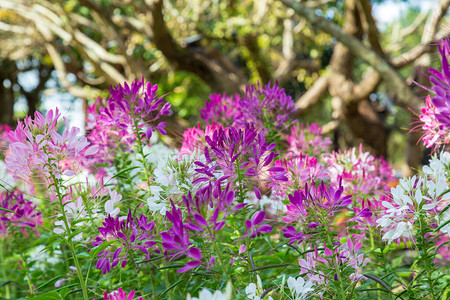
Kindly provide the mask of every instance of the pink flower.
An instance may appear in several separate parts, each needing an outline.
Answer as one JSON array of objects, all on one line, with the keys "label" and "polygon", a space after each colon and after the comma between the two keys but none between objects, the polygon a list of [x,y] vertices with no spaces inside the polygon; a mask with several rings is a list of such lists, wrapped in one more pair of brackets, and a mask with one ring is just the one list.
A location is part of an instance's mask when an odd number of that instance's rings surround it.
[{"label": "pink flower", "polygon": [[291,127],[291,134],[287,136],[287,140],[289,144],[288,152],[287,157],[297,157],[304,153],[306,153],[312,156],[320,156],[324,154],[329,153],[332,143],[330,139],[322,135],[322,128],[316,123],[311,124],[304,124],[298,125]]},{"label": "pink flower", "polygon": [[66,128],[61,136],[57,131],[59,127],[58,123],[58,119],[60,115],[58,109],[54,113],[51,109],[45,118],[38,112],[35,113],[35,118],[26,117],[24,121],[19,123],[16,129],[8,134],[10,141],[9,149],[10,151],[5,159],[6,165],[15,177],[24,179],[34,174],[43,174],[47,177],[51,173],[58,177],[64,172],[68,175],[72,175],[78,171],[79,161],[84,157],[90,155],[95,154],[98,148],[97,146],[87,147],[90,144],[85,137],[78,137],[80,129],[75,127],[71,128],[65,118],[64,120]]},{"label": "pink flower", "polygon": [[[112,292],[112,293],[108,295],[107,291],[105,289],[104,296],[104,300],[133,300],[134,294],[135,296],[135,291],[131,291],[128,295],[121,289],[123,288],[119,288],[118,291]],[[137,299],[139,300],[143,300],[142,296]],[[95,299],[96,298],[92,299],[95,300]]]}]

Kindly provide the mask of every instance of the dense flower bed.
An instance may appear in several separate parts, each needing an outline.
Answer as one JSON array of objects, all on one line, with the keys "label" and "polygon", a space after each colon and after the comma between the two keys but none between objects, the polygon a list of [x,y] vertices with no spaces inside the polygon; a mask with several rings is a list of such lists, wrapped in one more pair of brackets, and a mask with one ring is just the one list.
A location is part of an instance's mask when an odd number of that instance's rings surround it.
[{"label": "dense flower bed", "polygon": [[[15,130],[1,127],[4,162],[1,167],[3,189],[0,195],[1,277],[0,296],[7,299],[94,299],[184,299],[382,299],[446,299],[450,291],[449,259],[450,197],[448,182],[450,167],[450,153],[438,151],[419,175],[396,182],[390,163],[365,151],[362,147],[339,151],[332,150],[332,144],[317,124],[302,124],[292,118],[296,110],[293,100],[275,84],[248,86],[242,95],[213,95],[200,113],[203,122],[183,132],[181,149],[170,149],[158,141],[158,134],[166,135],[163,116],[170,115],[170,106],[157,92],[158,87],[141,79],[111,88],[109,99],[99,99],[89,108],[87,135],[80,137],[78,128],[71,127],[56,108],[44,116],[39,113],[20,122]],[[433,86],[422,115],[425,146],[435,148],[449,141],[450,113],[450,39],[446,38],[438,46],[443,69],[430,71]]]}]

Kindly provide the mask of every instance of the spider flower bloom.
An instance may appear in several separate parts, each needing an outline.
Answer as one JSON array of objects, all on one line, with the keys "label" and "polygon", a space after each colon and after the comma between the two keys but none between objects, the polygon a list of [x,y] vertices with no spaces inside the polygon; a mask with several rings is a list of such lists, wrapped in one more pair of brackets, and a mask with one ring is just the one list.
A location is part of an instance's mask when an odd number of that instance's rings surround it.
[{"label": "spider flower bloom", "polygon": [[[129,130],[128,126],[123,125],[129,122],[122,119],[125,117],[128,121],[128,116],[122,114],[121,120],[112,123],[109,116],[104,113],[107,104],[105,99],[97,98],[95,103],[91,106],[88,107],[87,125],[86,130],[89,132],[87,138],[90,143],[99,147],[99,151],[95,154],[91,156],[87,162],[88,166],[93,164],[110,165],[114,159],[115,151],[118,147],[125,152],[130,151],[136,139],[136,134]],[[120,115],[119,112],[111,112],[111,108],[109,113],[116,115]],[[117,106],[114,110],[120,110]]]},{"label": "spider flower bloom", "polygon": [[201,129],[199,122],[197,127],[190,128],[186,130],[183,134],[183,140],[182,145],[180,149],[180,156],[189,155],[195,153],[199,154],[203,154],[204,147],[206,146],[205,136],[213,134],[215,130],[219,128],[224,128],[220,123],[216,123],[213,121],[211,125],[206,125],[205,130]]},{"label": "spider flower bloom", "polygon": [[76,127],[70,127],[66,119],[64,117],[65,127],[62,136],[57,132],[58,128],[58,119],[60,115],[57,108],[56,111],[50,110],[45,118],[38,112],[35,113],[35,118],[26,117],[24,122],[20,122],[14,131],[9,132],[8,136],[10,141],[9,149],[10,151],[5,159],[6,165],[15,177],[24,179],[35,173],[42,173],[47,177],[52,174],[59,178],[62,173],[70,176],[75,174],[78,170],[78,161],[82,158],[89,155],[95,154],[98,150],[97,146],[86,148],[90,144],[85,137],[78,137],[80,129]]},{"label": "spider flower bloom", "polygon": [[289,195],[290,204],[287,205],[286,216],[282,218],[287,224],[298,220],[309,220],[325,225],[329,223],[333,215],[338,211],[351,203],[351,195],[344,195],[344,187],[340,184],[337,189],[332,187],[328,187],[322,182],[318,187],[313,183],[309,188],[307,184],[304,189],[297,190],[291,195]]},{"label": "spider flower bloom", "polygon": [[167,219],[173,224],[172,228],[161,233],[162,241],[162,245],[166,251],[165,254],[172,260],[184,257],[185,256],[194,259],[187,262],[185,266],[177,271],[177,273],[182,273],[198,267],[202,262],[202,253],[198,248],[189,246],[192,244],[189,240],[189,233],[186,229],[183,223],[181,211],[177,208],[175,206],[172,201],[172,212],[166,212]]},{"label": "spider flower bloom", "polygon": [[207,164],[200,162],[195,162],[200,168],[195,170],[200,174],[194,183],[214,181],[217,186],[217,181],[222,181],[231,177],[233,179],[240,178],[248,184],[250,188],[254,187],[255,194],[259,200],[261,198],[261,194],[258,188],[263,181],[287,180],[283,167],[276,167],[272,165],[274,160],[279,154],[272,151],[275,147],[275,143],[269,144],[266,142],[262,131],[258,131],[251,125],[247,124],[244,129],[231,126],[224,129],[220,128],[214,131],[212,135],[204,137],[207,144],[204,151],[204,156],[206,160]]},{"label": "spider flower bloom", "polygon": [[272,189],[272,195],[280,201],[284,200],[286,198],[286,194],[291,193],[296,190],[304,187],[307,182],[317,182],[324,179],[328,176],[323,165],[319,163],[316,157],[310,156],[307,154],[300,153],[298,157],[282,160],[275,161],[275,166],[282,167],[287,171],[286,176],[288,180],[286,181],[275,181],[269,185]]},{"label": "spider flower bloom", "polygon": [[306,153],[312,156],[320,156],[330,152],[332,143],[330,139],[322,135],[322,128],[316,123],[303,125],[305,124],[298,125],[291,127],[291,134],[287,136],[287,140],[289,144],[288,153],[288,157],[297,157],[302,154]]},{"label": "spider flower bloom", "polygon": [[37,224],[42,226],[41,213],[37,212],[36,205],[29,201],[25,201],[21,193],[5,191],[7,192],[0,193],[0,215],[0,236],[6,236],[11,233],[12,233],[14,228],[19,228],[22,233],[27,237],[29,236],[27,230],[30,229],[38,236],[40,235],[36,229]]},{"label": "spider flower bloom", "polygon": [[362,145],[360,145],[358,154],[355,147],[344,152],[333,152],[326,157],[331,184],[338,184],[342,179],[342,184],[347,191],[351,191],[353,195],[358,196],[370,197],[383,192],[388,192],[386,182],[394,180],[393,170],[388,163],[381,157],[377,158],[368,152],[362,152]]},{"label": "spider flower bloom", "polygon": [[447,37],[438,43],[438,51],[441,57],[442,70],[432,69],[429,70],[430,76],[430,81],[433,85],[432,89],[424,88],[434,93],[434,97],[427,96],[426,101],[426,106],[422,109],[422,113],[419,117],[421,122],[423,123],[422,128],[424,132],[422,138],[424,145],[428,148],[442,144],[448,144],[450,141],[450,135],[448,131],[450,127],[450,70],[448,60],[450,56],[450,37]]},{"label": "spider flower bloom", "polygon": [[434,105],[432,101],[430,96],[427,97],[425,102],[427,106],[421,109],[422,113],[419,117],[423,123],[422,128],[424,132],[423,136],[421,138],[423,141],[425,147],[430,148],[436,145],[443,144],[448,144],[450,141],[450,132],[444,128],[437,118],[437,109]]},{"label": "spider flower bloom", "polygon": [[97,228],[102,235],[97,237],[95,242],[91,243],[94,247],[100,245],[108,240],[116,239],[121,245],[115,251],[109,250],[110,246],[103,250],[97,255],[99,258],[96,267],[104,274],[107,272],[111,272],[111,268],[113,268],[120,263],[120,264],[123,269],[126,265],[128,260],[130,259],[134,262],[133,258],[128,257],[129,253],[135,253],[144,254],[147,260],[150,258],[148,249],[152,248],[156,244],[153,240],[152,232],[155,226],[155,222],[148,222],[148,218],[142,215],[136,219],[131,216],[131,211],[130,209],[126,220],[119,220],[119,215],[115,218],[108,216],[103,223],[103,227]]},{"label": "spider flower bloom", "polygon": [[200,117],[208,123],[218,122],[225,125],[232,125],[233,121],[241,118],[240,105],[240,95],[228,95],[224,94],[214,94],[210,95],[210,100],[205,103],[205,108],[200,110]]},{"label": "spider flower bloom", "polygon": [[429,72],[431,73],[430,80],[432,82],[435,95],[432,100],[433,104],[437,110],[436,118],[445,128],[450,129],[450,69],[448,61],[450,57],[450,37],[445,37],[447,38],[442,39],[438,45],[438,50],[441,57],[441,61],[442,67],[441,71],[434,69],[430,69]]},{"label": "spider flower bloom", "polygon": [[109,89],[111,96],[108,102],[108,106],[102,113],[109,118],[111,123],[119,122],[119,125],[125,127],[134,127],[138,117],[140,124],[138,124],[140,129],[145,129],[145,134],[146,138],[150,138],[154,130],[158,130],[163,135],[167,134],[164,129],[167,123],[158,120],[163,116],[169,114],[171,105],[156,95],[158,85],[153,85],[149,82],[145,83],[143,78],[140,80],[136,80],[129,85],[125,82],[123,85],[118,85]]},{"label": "spider flower bloom", "polygon": [[[133,300],[134,294],[135,296],[135,292],[134,290],[132,291],[127,295],[122,289],[123,288],[119,288],[118,290],[109,294],[108,294],[106,290],[105,289],[104,296],[104,300]],[[140,297],[136,300],[144,300],[142,299],[144,298]],[[95,299],[96,298],[92,299],[95,300]]]},{"label": "spider flower bloom", "polygon": [[251,85],[246,87],[245,95],[240,102],[240,109],[242,116],[234,121],[239,125],[245,125],[246,122],[253,123],[260,130],[264,128],[279,130],[284,130],[297,121],[290,120],[297,109],[294,102],[291,97],[287,95],[284,89],[280,89],[276,82],[272,87],[269,82],[265,87]]}]

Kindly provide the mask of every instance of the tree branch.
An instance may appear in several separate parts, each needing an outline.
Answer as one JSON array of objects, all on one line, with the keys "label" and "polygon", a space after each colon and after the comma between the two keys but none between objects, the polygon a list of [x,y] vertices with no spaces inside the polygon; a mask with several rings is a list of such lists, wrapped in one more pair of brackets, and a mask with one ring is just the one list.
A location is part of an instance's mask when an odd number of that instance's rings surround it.
[{"label": "tree branch", "polygon": [[399,102],[405,105],[411,105],[411,103],[416,97],[404,80],[392,66],[378,54],[373,50],[369,48],[356,38],[343,32],[341,28],[330,21],[322,17],[316,15],[313,10],[300,3],[297,3],[291,0],[281,0],[285,5],[293,9],[299,15],[307,19],[315,27],[322,30],[339,40],[343,44],[350,49],[352,53],[370,65],[379,73],[386,83],[396,94],[399,100]]},{"label": "tree branch", "polygon": [[183,70],[194,73],[202,79],[215,91],[224,91],[233,93],[239,92],[240,88],[245,82],[243,74],[233,66],[231,62],[218,51],[214,49],[208,49],[201,47],[197,47],[194,49],[182,48],[177,44],[168,30],[162,12],[162,0],[146,0],[149,9],[148,20],[153,33],[153,37],[152,41],[168,60],[176,69]]}]

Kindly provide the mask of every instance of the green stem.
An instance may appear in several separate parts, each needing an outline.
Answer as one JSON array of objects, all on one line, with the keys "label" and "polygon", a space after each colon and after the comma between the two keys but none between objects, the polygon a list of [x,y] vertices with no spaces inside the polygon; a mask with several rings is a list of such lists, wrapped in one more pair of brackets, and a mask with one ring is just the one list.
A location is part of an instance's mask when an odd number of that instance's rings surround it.
[{"label": "green stem", "polygon": [[[346,293],[342,285],[342,281],[343,279],[341,276],[338,259],[335,256],[334,259],[335,270],[338,277],[339,286],[340,294],[340,298],[344,300],[348,298],[346,298]],[[327,239],[330,246],[333,247],[331,236],[327,233]]]},{"label": "green stem", "polygon": [[67,242],[72,255],[79,279],[80,283],[83,293],[83,299],[88,300],[88,294],[86,285],[82,274],[82,270],[77,257],[75,250],[74,245],[71,238],[69,238],[71,232],[71,228],[69,224],[68,219],[64,207],[63,198],[61,194],[60,187],[60,183],[52,173],[49,173],[54,183],[55,188],[59,202],[59,203],[63,217],[63,219],[68,235],[66,239]]},{"label": "green stem", "polygon": [[[428,254],[426,240],[426,236],[425,238],[426,233],[425,226],[422,213],[421,215],[420,213],[419,220],[419,231],[421,236],[419,240],[418,247],[421,252],[422,252],[421,257],[426,271],[427,277],[427,281],[429,285],[429,290],[431,294],[431,299],[434,300],[436,299],[434,292],[434,283],[432,279],[432,273],[433,273],[431,269],[432,267],[430,264],[430,258]],[[432,260],[431,263],[432,265]]]},{"label": "green stem", "polygon": [[[5,239],[2,239],[1,241],[0,254],[0,267],[2,270],[3,280],[6,281],[7,281],[6,270],[6,266],[2,265],[4,264],[4,257],[3,250],[4,252],[3,245],[5,245],[6,247]],[[6,299],[11,299],[9,283],[8,285],[5,285],[6,293]]]},{"label": "green stem", "polygon": [[27,265],[26,264],[25,259],[22,253],[19,255],[21,256],[22,266],[26,272],[26,278],[29,290],[30,296],[32,296],[34,295],[33,286],[30,279],[29,273],[29,269]]},{"label": "green stem", "polygon": [[[170,286],[169,273],[169,271],[166,271],[166,274],[165,272],[164,276],[166,287],[167,290]],[[169,300],[173,300],[173,296],[172,291],[171,289],[169,292]]]},{"label": "green stem", "polygon": [[226,276],[228,282],[231,282],[231,278],[223,261],[223,259],[220,251],[213,235],[210,228],[208,226],[208,231],[210,235],[215,251],[221,265],[224,273]]},{"label": "green stem", "polygon": [[142,158],[142,162],[146,179],[146,181],[148,185],[149,188],[151,184],[150,179],[150,172],[148,167],[146,161],[144,154],[144,150],[143,152],[144,147],[140,138],[140,136],[138,124],[137,120],[134,115],[133,117],[132,115],[133,120],[134,134],[135,132],[137,143],[138,141],[138,151]]}]

